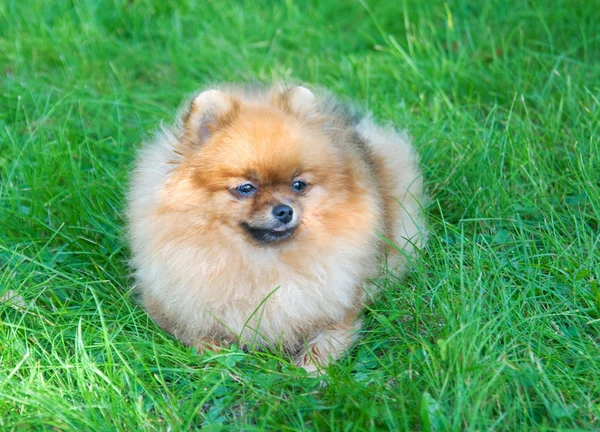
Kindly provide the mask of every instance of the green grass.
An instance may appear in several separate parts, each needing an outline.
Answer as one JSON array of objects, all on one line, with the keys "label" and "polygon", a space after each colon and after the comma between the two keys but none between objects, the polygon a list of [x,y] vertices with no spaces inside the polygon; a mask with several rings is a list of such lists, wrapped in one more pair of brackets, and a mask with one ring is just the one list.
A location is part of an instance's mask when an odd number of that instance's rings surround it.
[{"label": "green grass", "polygon": [[[209,426],[217,430],[557,430],[600,428],[600,10],[593,0],[573,0],[323,1],[91,1],[0,0],[0,349],[0,429],[107,430],[184,430]],[[372,111],[377,118],[409,129],[421,154],[432,202],[427,209],[431,243],[415,261],[415,271],[403,281],[388,280],[383,296],[369,310],[363,339],[321,379],[306,377],[280,353],[245,353],[233,348],[218,355],[198,355],[159,330],[136,304],[127,267],[128,250],[123,238],[124,192],[136,149],[162,119],[170,122],[182,97],[212,81],[269,80],[276,78],[322,85]]]}]

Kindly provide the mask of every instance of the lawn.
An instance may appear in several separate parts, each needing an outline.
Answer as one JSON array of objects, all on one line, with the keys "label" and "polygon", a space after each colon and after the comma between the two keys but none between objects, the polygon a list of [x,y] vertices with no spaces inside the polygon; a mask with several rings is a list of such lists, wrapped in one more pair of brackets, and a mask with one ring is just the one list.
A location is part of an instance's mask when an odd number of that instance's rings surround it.
[{"label": "lawn", "polygon": [[[262,1],[60,0],[0,0],[0,429],[103,430],[185,430],[206,427],[216,430],[589,430],[600,428],[600,9],[592,0],[450,0]],[[182,97],[211,82],[281,79],[328,87],[341,98],[353,101],[379,119],[409,130],[419,150],[431,199],[427,209],[430,243],[414,261],[414,270],[405,280],[386,279],[382,297],[368,308],[363,338],[321,378],[308,377],[281,352],[245,353],[234,347],[216,354],[199,354],[162,332],[135,303],[123,225],[124,193],[137,147],[162,121],[171,122]]]}]

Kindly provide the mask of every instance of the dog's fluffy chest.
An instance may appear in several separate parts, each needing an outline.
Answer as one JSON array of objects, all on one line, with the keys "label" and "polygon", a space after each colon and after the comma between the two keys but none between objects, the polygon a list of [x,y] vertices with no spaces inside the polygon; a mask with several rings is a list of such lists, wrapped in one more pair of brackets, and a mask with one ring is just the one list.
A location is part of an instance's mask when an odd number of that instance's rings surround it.
[{"label": "dog's fluffy chest", "polygon": [[[154,292],[154,297],[161,297],[170,315],[175,313],[188,324],[189,338],[210,336],[215,334],[232,333],[237,336],[242,335],[247,339],[250,333],[259,332],[262,341],[272,342],[291,337],[307,329],[322,323],[341,319],[363,294],[361,284],[365,276],[363,266],[360,274],[352,263],[356,262],[356,248],[345,251],[341,244],[340,251],[329,254],[313,252],[288,254],[273,250],[258,251],[252,256],[236,254],[226,247],[219,250],[191,249],[179,252],[176,259],[166,259],[158,266],[163,268],[154,275],[141,275],[148,277],[169,278],[156,286],[170,286],[171,290]],[[196,336],[194,329],[202,329],[202,334]]]}]

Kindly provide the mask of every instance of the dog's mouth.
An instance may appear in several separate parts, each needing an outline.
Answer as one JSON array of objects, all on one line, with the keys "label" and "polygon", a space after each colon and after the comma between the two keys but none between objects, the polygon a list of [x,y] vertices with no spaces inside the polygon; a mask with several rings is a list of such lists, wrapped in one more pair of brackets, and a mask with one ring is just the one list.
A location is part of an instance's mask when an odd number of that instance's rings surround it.
[{"label": "dog's mouth", "polygon": [[284,226],[275,228],[258,227],[254,227],[243,221],[241,225],[252,238],[258,242],[264,244],[280,243],[291,238],[297,229],[297,226],[289,227]]}]

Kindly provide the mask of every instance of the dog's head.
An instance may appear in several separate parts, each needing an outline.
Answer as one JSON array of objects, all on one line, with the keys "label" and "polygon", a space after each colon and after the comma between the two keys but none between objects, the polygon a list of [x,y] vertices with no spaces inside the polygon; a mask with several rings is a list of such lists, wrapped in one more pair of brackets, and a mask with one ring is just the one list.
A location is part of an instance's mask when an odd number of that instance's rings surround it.
[{"label": "dog's head", "polygon": [[357,211],[352,206],[352,195],[360,193],[356,176],[343,152],[334,144],[317,115],[312,115],[316,102],[314,95],[303,86],[266,94],[264,103],[245,100],[238,95],[216,90],[205,91],[195,98],[183,120],[182,160],[176,169],[167,192],[170,203],[185,210],[201,212],[203,219],[226,226],[238,233],[253,245],[274,246],[291,242],[310,226],[316,236],[320,230],[333,232]]}]

